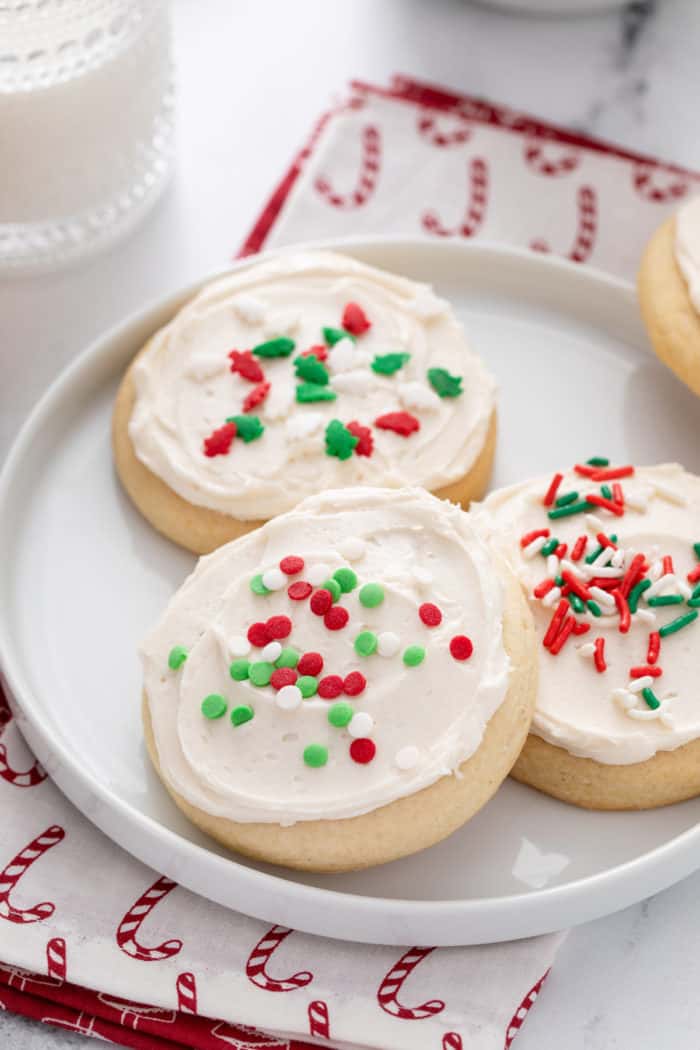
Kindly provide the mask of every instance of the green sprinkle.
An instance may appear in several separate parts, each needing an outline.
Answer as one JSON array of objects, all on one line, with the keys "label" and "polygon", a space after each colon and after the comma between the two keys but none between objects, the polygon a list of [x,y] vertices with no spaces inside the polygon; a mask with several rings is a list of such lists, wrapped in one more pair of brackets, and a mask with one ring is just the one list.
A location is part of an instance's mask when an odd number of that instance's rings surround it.
[{"label": "green sprinkle", "polygon": [[327,590],[331,593],[332,599],[334,603],[338,601],[342,592],[341,586],[337,580],[332,577],[321,584],[321,588]]},{"label": "green sprinkle", "polygon": [[340,568],[334,572],[333,576],[341,588],[342,593],[350,593],[357,585],[358,580],[356,574],[351,568]]},{"label": "green sprinkle", "polygon": [[264,661],[260,661],[250,665],[249,670],[249,678],[253,685],[261,687],[269,684],[274,668],[274,664]]},{"label": "green sprinkle", "polygon": [[296,402],[301,403],[327,402],[336,400],[337,394],[327,386],[308,382],[296,386]]},{"label": "green sprinkle", "polygon": [[457,397],[463,392],[461,387],[462,381],[462,377],[452,375],[446,370],[442,368],[430,368],[427,372],[428,381],[435,391],[441,397]]},{"label": "green sprinkle", "polygon": [[201,708],[202,714],[208,719],[217,719],[223,716],[227,709],[227,702],[225,698],[218,694],[210,694],[202,700]]},{"label": "green sprinkle", "polygon": [[660,708],[660,702],[651,688],[649,687],[642,689],[642,695],[649,708],[654,709],[654,710]]},{"label": "green sprinkle", "polygon": [[410,358],[411,354],[402,352],[395,352],[376,356],[370,366],[375,373],[383,375],[392,375],[401,368]]},{"label": "green sprinkle", "polygon": [[246,444],[261,437],[265,429],[259,417],[251,415],[239,415],[235,416],[227,417],[226,422],[233,422],[236,426],[236,433]]},{"label": "green sprinkle", "polygon": [[359,439],[348,430],[340,420],[334,419],[326,426],[325,435],[326,453],[330,456],[334,456],[341,460],[346,460],[352,456],[353,451],[358,443]]},{"label": "green sprinkle", "polygon": [[692,592],[691,597],[693,599],[700,597],[700,583],[698,583]]},{"label": "green sprinkle", "polygon": [[295,668],[297,665],[300,658],[299,652],[295,649],[291,647],[285,647],[275,662],[275,668]]},{"label": "green sprinkle", "polygon": [[323,337],[326,344],[331,347],[344,338],[348,338],[355,342],[357,338],[351,333],[343,328],[339,328],[324,326],[322,330]]},{"label": "green sprinkle", "polygon": [[667,606],[681,604],[684,600],[681,595],[667,595],[663,596],[656,596],[648,599],[648,605],[653,607],[660,606]]},{"label": "green sprinkle", "polygon": [[594,456],[587,460],[586,459],[586,464],[590,466],[597,467],[605,467],[609,466],[610,460],[605,457]]},{"label": "green sprinkle", "polygon": [[554,578],[555,580],[555,585],[559,587],[563,586],[564,582],[564,580],[562,576],[559,575]]},{"label": "green sprinkle", "polygon": [[688,606],[695,609],[700,607],[700,596],[696,597],[691,597],[688,601]]},{"label": "green sprinkle", "polygon": [[649,579],[643,579],[633,587],[630,593],[628,602],[629,608],[631,613],[636,613],[639,601],[643,593],[652,586],[652,581]]},{"label": "green sprinkle", "polygon": [[579,495],[578,491],[571,491],[559,497],[555,500],[555,507],[567,506],[575,502],[579,499]]},{"label": "green sprinkle", "polygon": [[236,681],[242,681],[248,679],[250,664],[247,659],[241,658],[243,659],[236,659],[230,664],[229,671],[231,678]]},{"label": "green sprinkle", "polygon": [[363,631],[355,638],[354,645],[355,650],[359,655],[366,656],[372,655],[377,650],[378,640],[376,634],[370,631]]},{"label": "green sprinkle", "polygon": [[168,665],[171,670],[178,670],[183,665],[187,658],[187,650],[182,646],[175,646],[170,651],[168,658]]},{"label": "green sprinkle", "polygon": [[262,581],[262,574],[258,574],[253,576],[250,582],[250,588],[252,592],[258,595],[265,595],[270,593],[269,589],[265,587]]},{"label": "green sprinkle", "polygon": [[610,486],[603,484],[600,490],[602,496],[608,500],[612,500],[613,496],[612,490]]},{"label": "green sprinkle", "polygon": [[680,630],[698,618],[698,611],[694,610],[666,624],[659,629],[659,635],[663,638]]},{"label": "green sprinkle", "polygon": [[548,515],[549,519],[554,520],[574,515],[579,513],[588,511],[592,509],[592,505],[585,500],[563,507],[553,509],[548,511]]},{"label": "green sprinkle", "polygon": [[313,355],[297,357],[294,361],[294,365],[297,377],[312,383],[323,385],[327,385],[329,381],[329,373],[324,364]]},{"label": "green sprinkle", "polygon": [[425,659],[425,650],[422,646],[416,645],[411,645],[403,652],[403,661],[406,666],[411,667],[418,666]]},{"label": "green sprinkle", "polygon": [[303,750],[303,759],[306,765],[315,768],[323,767],[328,761],[328,751],[325,746],[318,744],[310,744]]},{"label": "green sprinkle", "polygon": [[556,550],[559,545],[558,538],[552,537],[545,543],[540,552],[542,556],[546,557],[551,554]]},{"label": "green sprinkle", "polygon": [[585,557],[585,562],[590,565],[600,554],[605,549],[601,544],[598,548]]},{"label": "green sprinkle", "polygon": [[254,715],[253,709],[248,705],[241,705],[234,708],[231,712],[231,721],[234,726],[239,726],[253,719]]},{"label": "green sprinkle", "polygon": [[252,353],[259,357],[268,358],[274,358],[287,357],[295,350],[295,341],[287,337],[278,337],[259,344],[253,348]]},{"label": "green sprinkle", "polygon": [[369,583],[362,586],[359,592],[359,600],[362,605],[367,608],[374,608],[378,606],[383,602],[385,597],[383,588],[380,584],[374,583]]},{"label": "green sprinkle", "polygon": [[351,720],[354,714],[354,710],[351,704],[346,701],[339,701],[332,704],[328,710],[327,718],[330,724],[336,727],[341,728],[347,725]]},{"label": "green sprinkle", "polygon": [[697,542],[693,544],[693,549],[695,554],[698,559],[700,559],[700,542]]},{"label": "green sprinkle", "polygon": [[584,612],[585,606],[583,600],[577,595],[573,591],[568,596],[569,601],[573,609],[578,613]]},{"label": "green sprinkle", "polygon": [[601,617],[602,613],[600,606],[598,603],[591,599],[586,602],[586,605],[590,612],[596,617]]},{"label": "green sprinkle", "polygon": [[304,699],[310,698],[316,694],[318,685],[318,679],[313,676],[299,676],[296,681],[295,684],[301,692]]}]

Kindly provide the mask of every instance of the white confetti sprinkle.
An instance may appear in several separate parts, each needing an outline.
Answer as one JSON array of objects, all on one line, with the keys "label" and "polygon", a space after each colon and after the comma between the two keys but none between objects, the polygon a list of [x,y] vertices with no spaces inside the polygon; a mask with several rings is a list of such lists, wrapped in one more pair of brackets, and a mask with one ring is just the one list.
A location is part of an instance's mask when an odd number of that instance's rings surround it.
[{"label": "white confetti sprinkle", "polygon": [[391,631],[385,631],[378,635],[378,640],[377,650],[379,654],[384,657],[392,657],[396,655],[400,649],[401,643],[400,636]]},{"label": "white confetti sprinkle", "polygon": [[196,380],[203,380],[211,378],[227,370],[229,362],[224,354],[203,354],[197,356],[188,363],[186,370],[186,375]]},{"label": "white confetti sprinkle", "polygon": [[282,645],[277,641],[272,641],[263,647],[260,656],[262,661],[273,663],[278,659],[282,651]]},{"label": "white confetti sprinkle", "polygon": [[292,388],[283,383],[280,382],[276,383],[272,383],[270,391],[268,395],[262,403],[260,407],[260,414],[265,420],[272,421],[284,418],[288,415],[289,410],[294,402],[294,392]]},{"label": "white confetti sprinkle", "polygon": [[332,374],[349,371],[355,364],[355,344],[352,339],[346,337],[339,340],[329,351],[327,363],[329,369]]},{"label": "white confetti sprinkle", "polygon": [[251,645],[247,638],[243,636],[233,636],[228,643],[228,647],[232,655],[238,657],[244,657],[248,655],[251,650]]},{"label": "white confetti sprinkle", "polygon": [[361,396],[369,392],[375,384],[372,374],[366,371],[353,371],[333,376],[332,387],[337,393]]},{"label": "white confetti sprinkle", "polygon": [[408,381],[399,384],[397,388],[398,396],[401,403],[405,408],[429,411],[438,411],[442,400],[431,388],[424,384],[416,381]]},{"label": "white confetti sprinkle", "polygon": [[595,645],[592,643],[585,643],[577,648],[578,655],[584,658],[589,658],[595,655]]},{"label": "white confetti sprinkle", "polygon": [[413,745],[409,745],[399,750],[395,756],[395,764],[401,770],[405,771],[414,768],[418,763],[420,755],[419,749]]},{"label": "white confetti sprinkle", "polygon": [[352,718],[348,726],[348,731],[351,736],[355,738],[360,738],[367,737],[372,731],[374,727],[374,720],[370,714],[366,712],[357,712]]},{"label": "white confetti sprinkle", "polygon": [[355,537],[349,537],[339,543],[337,549],[341,556],[352,562],[360,560],[363,558],[366,552],[366,545],[364,541]]},{"label": "white confetti sprinkle", "polygon": [[560,587],[552,587],[542,599],[542,605],[546,607],[551,607],[559,601],[562,593]]},{"label": "white confetti sprinkle", "polygon": [[262,575],[262,580],[263,584],[267,589],[272,591],[279,590],[284,587],[287,581],[287,577],[279,568],[275,567],[267,570]]},{"label": "white confetti sprinkle", "polygon": [[248,324],[254,325],[262,323],[265,317],[266,308],[263,302],[253,295],[246,293],[239,293],[236,297],[233,303],[233,308],[235,312],[241,320]]},{"label": "white confetti sprinkle", "polygon": [[656,494],[670,502],[680,506],[686,506],[688,501],[683,494],[662,482],[655,481],[653,486]]},{"label": "white confetti sprinkle", "polygon": [[534,557],[540,552],[547,541],[548,538],[540,536],[531,541],[522,551],[522,556],[527,559],[530,559]]},{"label": "white confetti sprinkle", "polygon": [[559,573],[560,562],[558,557],[553,553],[547,557],[546,566],[548,575],[552,577],[557,576]]},{"label": "white confetti sprinkle", "polygon": [[305,574],[306,580],[314,586],[317,586],[324,582],[330,575],[330,567],[326,564],[320,563],[316,563],[309,566]]},{"label": "white confetti sprinkle", "polygon": [[629,711],[637,702],[637,697],[624,688],[618,688],[612,691],[612,699],[624,710]]},{"label": "white confetti sprinkle", "polygon": [[586,513],[585,518],[586,524],[589,529],[595,533],[605,531],[605,525],[599,517],[590,513]]},{"label": "white confetti sprinkle", "polygon": [[291,440],[302,440],[311,436],[319,430],[323,422],[324,418],[320,413],[314,412],[307,412],[292,417],[286,421],[285,428],[286,436]]},{"label": "white confetti sprinkle", "polygon": [[292,710],[298,708],[302,701],[302,695],[301,690],[295,685],[291,684],[282,687],[277,693],[275,699],[277,706],[284,710]]},{"label": "white confetti sprinkle", "polygon": [[645,675],[631,681],[628,685],[628,690],[633,693],[641,693],[644,688],[652,688],[654,684],[654,678],[650,675]]}]

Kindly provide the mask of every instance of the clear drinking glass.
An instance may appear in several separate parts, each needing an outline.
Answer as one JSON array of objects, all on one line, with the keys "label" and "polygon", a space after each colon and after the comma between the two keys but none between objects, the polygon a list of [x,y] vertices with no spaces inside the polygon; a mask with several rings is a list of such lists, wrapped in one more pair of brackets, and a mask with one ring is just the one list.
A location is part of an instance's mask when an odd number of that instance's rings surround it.
[{"label": "clear drinking glass", "polygon": [[131,229],[159,196],[169,173],[172,148],[172,83],[168,0],[0,0],[0,270],[4,273],[52,267],[106,245]]}]

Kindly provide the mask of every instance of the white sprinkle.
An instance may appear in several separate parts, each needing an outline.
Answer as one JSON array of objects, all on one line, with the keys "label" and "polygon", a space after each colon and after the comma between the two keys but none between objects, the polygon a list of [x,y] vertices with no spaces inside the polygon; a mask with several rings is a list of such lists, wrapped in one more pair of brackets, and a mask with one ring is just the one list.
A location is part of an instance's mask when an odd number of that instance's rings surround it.
[{"label": "white sprinkle", "polygon": [[262,661],[273,663],[278,659],[282,651],[282,645],[277,641],[272,641],[263,647],[260,656]]},{"label": "white sprinkle", "polygon": [[278,311],[269,317],[266,327],[267,334],[271,337],[286,336],[294,334],[299,327],[301,319],[299,311],[291,308]]},{"label": "white sprinkle", "polygon": [[398,768],[405,771],[414,768],[418,763],[420,755],[418,748],[412,744],[399,750],[395,756],[395,763]]},{"label": "white sprinkle", "polygon": [[372,731],[374,727],[374,719],[368,712],[358,712],[352,718],[347,728],[351,736],[355,738],[367,737]]},{"label": "white sprinkle", "polygon": [[668,573],[661,576],[644,592],[643,597],[645,600],[658,595],[671,585],[675,590],[678,582],[674,574]]},{"label": "white sprinkle", "polygon": [[434,577],[430,571],[422,567],[418,566],[413,568],[412,573],[413,579],[419,587],[428,587],[433,583]]},{"label": "white sprinkle", "polygon": [[596,586],[590,586],[589,591],[592,598],[598,602],[598,603],[607,607],[615,607],[615,601],[614,597],[604,590]]},{"label": "white sprinkle", "polygon": [[247,638],[243,636],[233,636],[228,642],[228,647],[231,654],[237,657],[244,657],[248,655],[251,650],[251,645]]},{"label": "white sprinkle", "polygon": [[648,510],[649,502],[651,491],[647,486],[637,492],[625,492],[625,504],[626,508],[630,508],[639,512],[644,512]]},{"label": "white sprinkle", "polygon": [[595,652],[595,645],[592,643],[586,643],[582,645],[577,647],[577,651],[579,656],[587,658],[594,656]]},{"label": "white sprinkle", "polygon": [[405,408],[429,411],[437,411],[441,403],[440,397],[429,387],[422,383],[415,381],[399,383],[397,389],[399,400]]},{"label": "white sprinkle", "polygon": [[686,600],[690,598],[692,594],[692,590],[689,586],[682,578],[676,577],[676,583],[679,593],[681,593]]},{"label": "white sprinkle", "polygon": [[622,708],[627,711],[637,703],[637,697],[624,688],[618,688],[612,691],[612,699]]},{"label": "white sprinkle", "polygon": [[262,580],[263,584],[267,589],[272,591],[279,590],[284,587],[287,581],[287,577],[279,568],[275,567],[267,570],[262,575]]},{"label": "white sprinkle", "polygon": [[560,587],[552,587],[542,599],[542,605],[546,607],[551,607],[559,601],[562,593]]},{"label": "white sprinkle", "polygon": [[611,563],[614,567],[621,568],[625,565],[625,554],[624,550],[617,549],[619,550],[614,551],[611,559]]},{"label": "white sprinkle", "polygon": [[663,574],[663,565],[660,559],[655,559],[652,563],[648,572],[649,578],[653,581],[659,580]]},{"label": "white sprinkle", "polygon": [[375,384],[373,374],[367,371],[353,371],[335,375],[331,384],[333,389],[338,393],[361,396],[369,392]]},{"label": "white sprinkle", "polygon": [[553,553],[547,557],[546,566],[548,575],[553,577],[559,574],[559,570],[560,562],[558,557]]},{"label": "white sprinkle", "polygon": [[590,563],[591,571],[598,568],[598,567],[607,565],[611,563],[613,556],[616,553],[613,547],[605,546],[595,559]]},{"label": "white sprinkle", "polygon": [[656,623],[656,615],[651,609],[642,609],[638,608],[636,613],[632,615],[632,622],[638,620],[645,623],[650,624]]},{"label": "white sprinkle", "polygon": [[327,363],[330,372],[334,374],[348,371],[355,365],[355,344],[352,339],[346,337],[339,340],[329,351]]},{"label": "white sprinkle", "polygon": [[547,537],[540,536],[531,541],[522,551],[522,556],[527,559],[530,559],[537,555],[548,540]]},{"label": "white sprinkle", "polygon": [[392,657],[396,655],[400,648],[401,642],[399,635],[390,631],[386,631],[378,634],[378,641],[377,650],[379,654],[384,657]]},{"label": "white sprinkle", "polygon": [[337,548],[341,556],[352,562],[360,560],[363,558],[366,552],[366,543],[361,539],[354,537],[349,537],[338,544]]},{"label": "white sprinkle", "polygon": [[652,687],[654,683],[654,678],[650,675],[646,675],[632,680],[628,685],[628,690],[633,693],[641,693],[643,689]]},{"label": "white sprinkle", "polygon": [[590,576],[596,576],[602,578],[620,578],[623,574],[623,569],[610,566],[596,566],[592,565],[587,567],[590,571]]},{"label": "white sprinkle", "polygon": [[561,560],[561,570],[568,572],[576,578],[582,581],[586,579],[586,575],[583,567],[565,558]]},{"label": "white sprinkle", "polygon": [[599,517],[593,514],[587,513],[585,515],[585,521],[588,528],[595,533],[605,531],[605,525]]},{"label": "white sprinkle", "polygon": [[240,293],[236,297],[233,303],[233,308],[238,317],[246,323],[253,325],[262,323],[264,319],[266,310],[264,303],[259,299],[253,295],[246,293]]},{"label": "white sprinkle", "polygon": [[197,356],[188,363],[185,374],[189,377],[198,380],[203,380],[211,378],[227,370],[229,362],[224,354],[203,354]]},{"label": "white sprinkle", "polygon": [[657,495],[676,505],[683,506],[687,506],[687,499],[683,494],[661,482],[655,481],[653,484],[654,490]]},{"label": "white sprinkle", "polygon": [[669,721],[665,721],[668,717],[666,710],[668,706],[668,701],[662,701],[659,707],[655,709],[646,708],[637,708],[629,709],[626,713],[632,718],[638,720],[646,720],[661,719],[667,725],[673,724]]},{"label": "white sprinkle", "polygon": [[326,564],[320,563],[316,563],[309,566],[305,574],[306,580],[314,586],[317,586],[326,581],[330,574],[330,567]]},{"label": "white sprinkle", "polygon": [[277,706],[284,710],[293,710],[300,706],[302,699],[302,692],[296,685],[292,684],[282,687],[277,693],[275,699]]},{"label": "white sprinkle", "polygon": [[311,436],[319,430],[325,418],[320,413],[314,412],[307,412],[293,416],[286,421],[285,428],[286,436],[292,440],[301,440]]},{"label": "white sprinkle", "polygon": [[286,386],[284,383],[272,383],[270,391],[260,407],[260,413],[265,420],[272,421],[278,420],[287,416],[291,407],[294,402],[294,393],[291,387]]}]

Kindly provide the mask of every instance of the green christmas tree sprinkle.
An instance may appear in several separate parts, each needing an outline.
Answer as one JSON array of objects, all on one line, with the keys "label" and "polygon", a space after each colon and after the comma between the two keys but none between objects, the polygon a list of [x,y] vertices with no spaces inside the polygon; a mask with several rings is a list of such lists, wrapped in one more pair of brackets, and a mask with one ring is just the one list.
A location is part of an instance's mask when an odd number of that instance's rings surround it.
[{"label": "green christmas tree sprinkle", "polygon": [[287,337],[278,337],[259,344],[253,348],[252,353],[260,357],[271,358],[287,357],[295,350],[295,341]]},{"label": "green christmas tree sprinkle", "polygon": [[295,372],[298,378],[306,381],[324,386],[328,384],[329,380],[329,373],[324,364],[313,355],[297,357],[294,361]]},{"label": "green christmas tree sprinkle", "polygon": [[338,395],[329,387],[315,383],[307,382],[296,386],[296,401],[299,403],[308,403],[328,401],[334,401]]},{"label": "green christmas tree sprinkle", "polygon": [[401,368],[410,358],[411,354],[403,352],[394,352],[381,355],[376,355],[370,367],[375,373],[383,375],[392,375]]},{"label": "green christmas tree sprinkle", "polygon": [[352,434],[344,425],[340,420],[334,419],[327,425],[325,433],[326,453],[330,456],[334,456],[341,460],[346,460],[352,456],[353,451],[358,444],[359,438]]},{"label": "green christmas tree sprinkle", "polygon": [[330,347],[334,346],[336,343],[345,338],[348,338],[355,342],[357,338],[351,333],[342,328],[329,327],[327,326],[322,328],[322,332],[325,343]]},{"label": "green christmas tree sprinkle", "polygon": [[261,437],[265,429],[259,417],[251,415],[238,415],[236,416],[227,417],[226,422],[233,422],[236,426],[236,433],[246,444]]},{"label": "green christmas tree sprinkle", "polygon": [[457,397],[463,392],[461,386],[463,377],[453,376],[446,370],[442,368],[430,368],[427,372],[427,378],[433,388],[438,395],[443,398],[448,397]]}]

